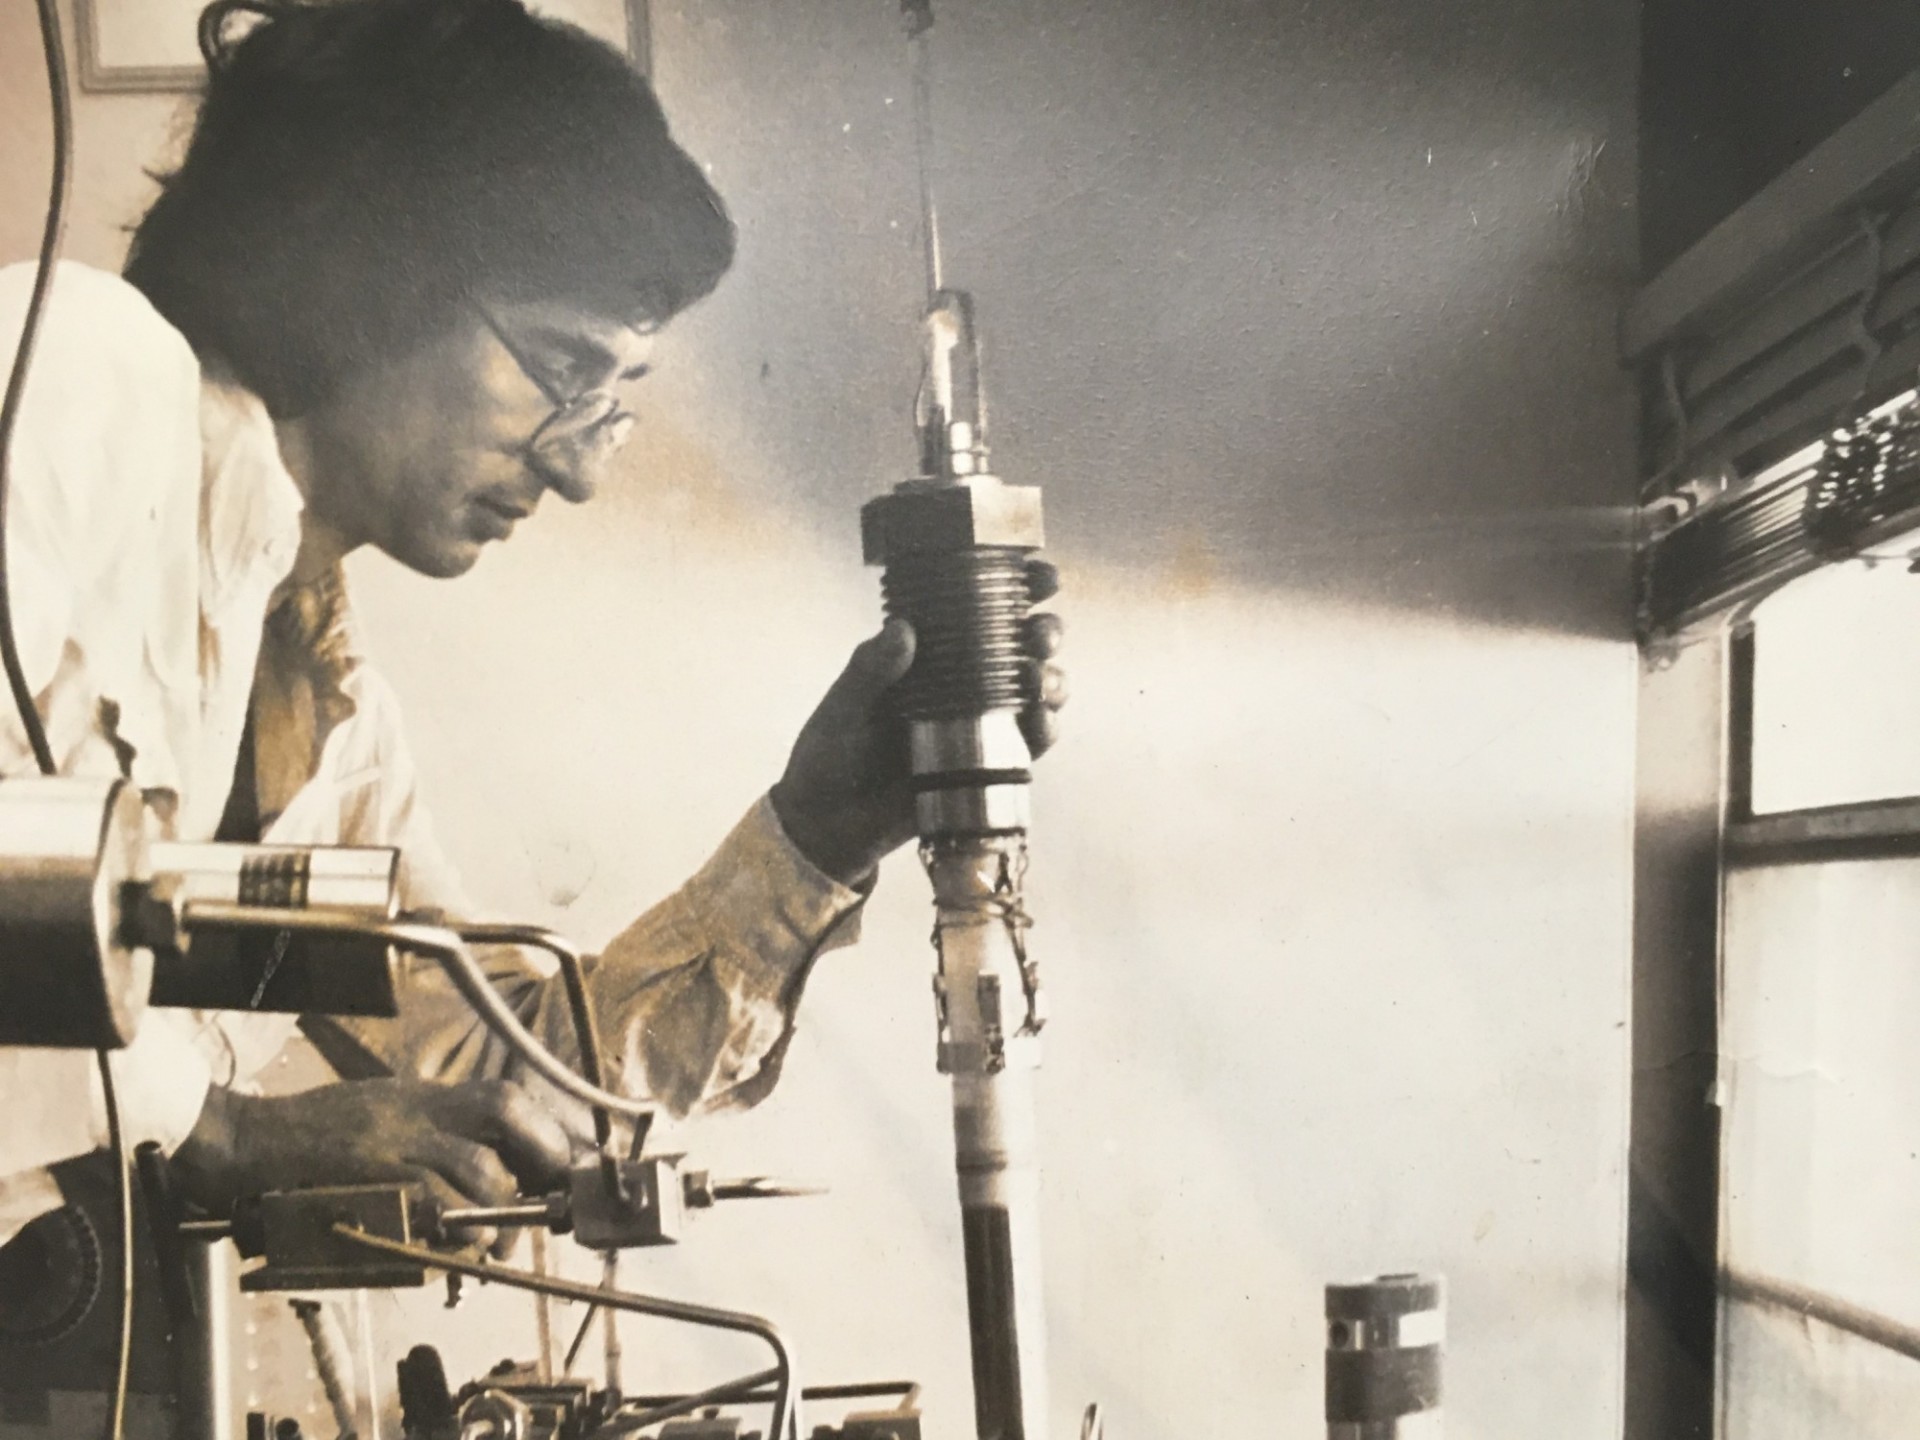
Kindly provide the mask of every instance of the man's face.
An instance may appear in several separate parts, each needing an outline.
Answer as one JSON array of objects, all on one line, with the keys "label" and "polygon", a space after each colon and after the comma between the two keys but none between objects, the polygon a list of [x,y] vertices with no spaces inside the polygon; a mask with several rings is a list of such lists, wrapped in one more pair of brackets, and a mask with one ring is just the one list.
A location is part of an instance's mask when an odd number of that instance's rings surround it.
[{"label": "man's face", "polygon": [[614,406],[646,372],[653,335],[563,303],[479,304],[445,335],[403,359],[367,368],[303,423],[314,461],[308,507],[350,546],[369,542],[416,571],[440,578],[469,570],[486,542],[506,539],[550,489],[575,504],[592,497],[597,462],[632,422]]}]

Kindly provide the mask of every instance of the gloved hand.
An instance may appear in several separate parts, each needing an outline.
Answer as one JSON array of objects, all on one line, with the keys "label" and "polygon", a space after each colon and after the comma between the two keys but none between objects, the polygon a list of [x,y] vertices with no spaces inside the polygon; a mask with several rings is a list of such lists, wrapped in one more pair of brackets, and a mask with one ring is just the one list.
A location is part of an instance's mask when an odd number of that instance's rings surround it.
[{"label": "gloved hand", "polygon": [[[861,644],[804,726],[771,798],[776,813],[794,845],[822,871],[851,886],[863,883],[882,859],[915,835],[906,730],[881,704],[888,688],[906,674],[915,656],[913,629],[904,621],[890,618],[877,634]],[[1023,637],[1028,659],[1028,701],[1020,725],[1035,758],[1051,748],[1058,736],[1058,712],[1067,699],[1065,676],[1057,658],[1062,647],[1063,625],[1057,615],[1040,611],[1028,617]],[[1039,603],[1058,593],[1058,575],[1052,563],[1036,559],[1027,566],[1033,602]]]}]

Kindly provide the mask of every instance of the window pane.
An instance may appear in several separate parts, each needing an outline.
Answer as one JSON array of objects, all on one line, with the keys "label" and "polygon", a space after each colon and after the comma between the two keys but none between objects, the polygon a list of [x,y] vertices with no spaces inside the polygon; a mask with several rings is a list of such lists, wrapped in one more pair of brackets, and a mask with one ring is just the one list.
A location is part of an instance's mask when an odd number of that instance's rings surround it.
[{"label": "window pane", "polygon": [[[1920,795],[1920,579],[1902,559],[1889,562],[1852,561],[1828,567],[1791,584],[1761,604],[1755,612],[1753,803],[1759,813]],[[1897,555],[1902,545],[1884,547]]]},{"label": "window pane", "polygon": [[[1920,1021],[1920,858],[1736,869],[1728,876],[1720,1100],[1724,1107],[1723,1252],[1730,1270],[1821,1291],[1909,1326],[1920,1326],[1920,1247],[1912,1241],[1920,1203]],[[1823,1325],[1743,1302],[1726,1306],[1727,1440],[1765,1440],[1789,1434],[1911,1435],[1920,1368]],[[1838,1429],[1782,1429],[1786,1415],[1846,1417]]]},{"label": "window pane", "polygon": [[1724,1306],[1725,1404],[1721,1440],[1913,1440],[1915,1415],[1920,1414],[1920,1366],[1910,1359],[1840,1332],[1826,1329],[1778,1309],[1738,1302]]}]

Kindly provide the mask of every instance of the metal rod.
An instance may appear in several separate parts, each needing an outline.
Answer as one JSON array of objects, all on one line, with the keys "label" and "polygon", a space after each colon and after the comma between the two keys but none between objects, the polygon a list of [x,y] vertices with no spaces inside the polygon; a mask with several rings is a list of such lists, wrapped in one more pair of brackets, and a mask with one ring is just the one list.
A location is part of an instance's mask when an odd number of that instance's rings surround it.
[{"label": "metal rod", "polygon": [[708,1184],[714,1201],[816,1197],[830,1192],[824,1187],[807,1185],[779,1180],[773,1177],[760,1176],[737,1179],[714,1180]]},{"label": "metal rod", "polygon": [[776,1378],[778,1371],[767,1370],[693,1394],[662,1399],[630,1414],[622,1412],[604,1427],[600,1434],[623,1434],[687,1414],[711,1405],[747,1403],[756,1397],[765,1397],[767,1393],[759,1388]]},{"label": "metal rod", "polygon": [[[620,1390],[622,1352],[618,1324],[619,1316],[617,1311],[608,1308],[604,1314],[604,1340],[603,1361],[604,1383],[607,1389],[616,1393]],[[609,1290],[617,1290],[619,1251],[610,1249],[602,1253],[602,1288]]]},{"label": "metal rod", "polygon": [[[554,1340],[552,1322],[552,1299],[544,1293],[534,1296],[538,1346],[538,1374],[542,1384],[552,1384],[555,1376]],[[532,1232],[531,1257],[534,1273],[543,1277],[547,1276],[549,1259],[547,1234],[544,1229],[537,1228]]]},{"label": "metal rod", "polygon": [[457,1228],[474,1228],[504,1226],[543,1226],[552,1214],[550,1207],[542,1202],[527,1202],[498,1206],[449,1208],[439,1215],[441,1225]]},{"label": "metal rod", "polygon": [[1793,1312],[1912,1360],[1920,1361],[1920,1329],[1822,1292],[1774,1278],[1729,1270],[1722,1272],[1721,1291],[1728,1298]]},{"label": "metal rod", "polygon": [[367,1434],[371,1440],[382,1440],[379,1387],[373,1331],[373,1319],[369,1293],[365,1288],[355,1291],[356,1313],[365,1383],[365,1397],[367,1409]]},{"label": "metal rod", "polygon": [[1753,865],[1807,860],[1862,859],[1911,854],[1920,849],[1920,799],[1903,798],[1772,813],[1745,820],[1729,820],[1727,835],[1728,857],[1735,863]]},{"label": "metal rod", "polygon": [[217,1242],[183,1244],[184,1260],[198,1304],[193,1322],[176,1331],[176,1386],[180,1399],[180,1433],[196,1440],[234,1440],[232,1301],[235,1252],[229,1245]]},{"label": "metal rod", "polygon": [[931,39],[933,20],[930,0],[911,0],[903,6],[908,15],[909,34],[913,55],[913,86],[916,151],[918,162],[928,296],[930,304],[944,287],[939,221],[932,175],[934,140],[932,116],[933,93]]},{"label": "metal rod", "polygon": [[[461,938],[471,944],[505,944],[545,950],[558,961],[578,1043],[580,1072],[590,1085],[605,1088],[601,1043],[586,984],[584,957],[578,948],[557,933],[542,927],[506,924],[462,924],[456,928]],[[605,1153],[612,1141],[611,1113],[602,1105],[591,1106],[597,1145]]]},{"label": "metal rod", "polygon": [[[831,1401],[902,1396],[903,1405],[918,1395],[920,1387],[916,1381],[879,1381],[805,1387],[801,1397],[808,1401]],[[682,1395],[662,1394],[629,1397],[626,1404],[633,1407],[652,1407],[674,1404],[689,1397]],[[746,1404],[766,1401],[772,1397],[771,1390],[758,1390],[736,1397],[731,1403]]]},{"label": "metal rod", "polygon": [[563,1363],[563,1375],[571,1376],[579,1355],[590,1332],[594,1321],[599,1312],[598,1304],[589,1306],[566,1352]]},{"label": "metal rod", "polygon": [[409,1260],[422,1265],[529,1292],[699,1326],[755,1335],[768,1345],[776,1358],[776,1391],[770,1437],[784,1437],[790,1429],[800,1430],[801,1393],[791,1349],[775,1325],[758,1316],[657,1297],[647,1297],[525,1272],[482,1261],[473,1261],[367,1234],[348,1225],[336,1224],[332,1232],[362,1247]]},{"label": "metal rod", "polygon": [[356,1403],[349,1378],[351,1363],[344,1354],[346,1343],[336,1315],[321,1300],[294,1298],[288,1303],[306,1332],[318,1375],[339,1431],[349,1434],[357,1429]]}]

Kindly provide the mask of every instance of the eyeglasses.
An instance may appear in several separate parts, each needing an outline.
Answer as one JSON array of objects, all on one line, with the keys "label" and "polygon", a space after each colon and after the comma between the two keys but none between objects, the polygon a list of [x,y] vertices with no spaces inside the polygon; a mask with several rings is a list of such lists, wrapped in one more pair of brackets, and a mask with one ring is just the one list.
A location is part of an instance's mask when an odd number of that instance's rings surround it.
[{"label": "eyeglasses", "polygon": [[628,439],[638,419],[614,392],[602,386],[594,386],[569,396],[554,384],[546,369],[532,359],[513,339],[488,306],[475,301],[475,307],[491,332],[525,376],[554,407],[522,446],[529,459],[538,469],[575,484],[584,484]]}]

